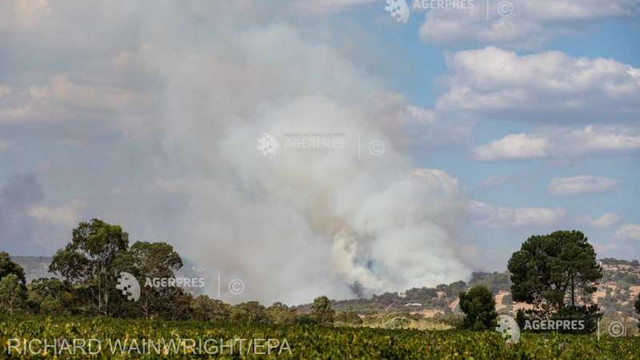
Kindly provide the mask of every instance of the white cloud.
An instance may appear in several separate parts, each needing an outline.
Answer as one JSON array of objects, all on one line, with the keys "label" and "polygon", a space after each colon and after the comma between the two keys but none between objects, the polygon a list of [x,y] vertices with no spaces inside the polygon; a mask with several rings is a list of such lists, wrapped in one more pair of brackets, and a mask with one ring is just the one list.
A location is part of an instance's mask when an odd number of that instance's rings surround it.
[{"label": "white cloud", "polygon": [[475,201],[470,203],[469,212],[477,226],[492,228],[507,228],[530,227],[545,227],[553,225],[557,223],[566,215],[566,210],[559,208],[545,208],[535,207],[513,208],[492,205],[482,202]]},{"label": "white cloud", "polygon": [[[619,126],[615,127],[611,126],[601,127],[590,125],[584,128],[565,132],[560,131],[554,133],[562,135],[561,140],[558,140],[556,147],[560,148],[564,147],[568,153],[575,153],[582,154],[590,152],[608,152],[640,150],[640,128],[633,128],[626,126]],[[546,134],[547,137],[552,134]]]},{"label": "white cloud", "polygon": [[640,150],[640,93],[640,69],[611,59],[595,58],[576,58],[557,51],[521,56],[515,52],[493,47],[458,52],[448,57],[449,75],[444,78],[449,89],[437,100],[433,113],[442,123],[444,119],[467,119],[471,122],[496,119],[523,121],[540,125],[531,132],[510,134],[475,148],[473,152],[474,158],[481,161],[520,160],[554,157],[580,156],[595,153],[626,153]]},{"label": "white cloud", "polygon": [[603,258],[608,257],[620,259],[628,259],[633,256],[635,252],[634,248],[631,244],[611,243],[602,244],[598,243],[593,243],[594,248],[596,251],[598,258]]},{"label": "white cloud", "polygon": [[474,151],[474,158],[478,160],[487,161],[491,161],[503,159],[514,160],[520,160],[547,157],[550,146],[549,142],[545,139],[532,137],[525,133],[508,135],[503,138],[478,147]]},{"label": "white cloud", "polygon": [[86,204],[84,201],[74,200],[57,207],[53,207],[42,205],[36,205],[31,207],[28,211],[28,215],[48,224],[63,226],[67,228],[72,228],[76,226],[81,218],[81,213]]},{"label": "white cloud", "polygon": [[589,225],[594,228],[603,229],[609,228],[619,222],[621,219],[619,216],[613,213],[606,213],[601,216],[597,218],[593,218],[589,216],[583,216],[578,218],[578,220]]},{"label": "white cloud", "polygon": [[521,56],[513,52],[493,47],[483,49],[458,52],[449,58],[448,63],[452,74],[446,78],[450,88],[437,102],[437,110],[442,111],[463,111],[480,117],[487,116],[534,121],[582,122],[622,120],[629,121],[628,116],[637,116],[640,112],[640,104],[637,100],[640,96],[640,69],[609,59],[574,58],[561,52],[550,52]]},{"label": "white cloud", "polygon": [[63,121],[85,114],[85,118],[113,119],[110,115],[114,112],[128,111],[133,114],[144,109],[149,109],[150,99],[145,95],[134,90],[100,84],[94,79],[86,79],[86,83],[81,83],[71,80],[69,74],[53,74],[47,85],[33,85],[24,91],[15,94],[11,100],[11,105],[0,108],[0,124],[12,124],[24,122],[40,122]]},{"label": "white cloud", "polygon": [[480,184],[481,187],[492,187],[504,184],[509,182],[513,180],[514,179],[510,176],[506,175],[499,175],[495,176],[490,176],[483,180]]},{"label": "white cloud", "polygon": [[531,134],[521,133],[508,135],[500,139],[478,147],[474,149],[474,157],[478,160],[488,161],[503,160],[522,160],[547,157],[554,158],[581,156],[589,154],[616,154],[640,151],[640,128],[621,125],[617,126],[599,126],[589,125],[583,128],[572,129],[563,127],[549,128],[542,128]]},{"label": "white cloud", "polygon": [[573,33],[587,29],[589,25],[609,19],[632,18],[636,15],[639,2],[635,0],[613,0],[605,2],[597,0],[541,0],[537,1],[511,0],[506,3],[512,7],[497,7],[506,2],[495,2],[475,1],[471,9],[441,11],[433,10],[428,12],[419,33],[422,40],[440,43],[471,43],[512,45],[520,47],[538,47],[554,36],[561,34]]},{"label": "white cloud", "polygon": [[621,182],[616,179],[585,175],[580,176],[557,178],[552,179],[549,185],[550,192],[560,195],[591,194],[596,193],[603,193],[611,190]]},{"label": "white cloud", "polygon": [[619,240],[640,241],[640,225],[636,224],[627,224],[618,229],[614,235],[614,239]]},{"label": "white cloud", "polygon": [[356,5],[360,5],[375,2],[377,0],[293,0],[289,7],[296,12],[310,14],[321,14],[339,12],[347,9]]}]

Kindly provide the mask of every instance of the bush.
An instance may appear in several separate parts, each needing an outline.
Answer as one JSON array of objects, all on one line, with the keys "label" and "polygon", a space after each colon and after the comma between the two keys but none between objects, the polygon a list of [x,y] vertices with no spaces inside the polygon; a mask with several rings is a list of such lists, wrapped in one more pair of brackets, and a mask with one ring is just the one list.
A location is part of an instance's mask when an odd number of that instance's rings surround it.
[{"label": "bush", "polygon": [[326,296],[322,296],[315,299],[311,307],[312,315],[316,320],[317,323],[323,325],[332,325],[334,320],[335,311],[332,310],[330,300]]},{"label": "bush", "polygon": [[295,309],[289,307],[280,302],[276,302],[265,310],[271,324],[283,325],[287,325],[295,323],[297,313]]},{"label": "bush", "polygon": [[496,320],[497,316],[494,297],[488,288],[484,286],[479,285],[473,287],[467,292],[460,293],[460,308],[465,313],[465,317],[463,321],[463,328],[478,331],[486,330],[495,328],[497,324]]},{"label": "bush", "polygon": [[0,311],[10,315],[20,313],[26,311],[27,299],[26,289],[19,278],[16,274],[10,274],[3,277],[0,281]]},{"label": "bush", "polygon": [[197,297],[193,300],[191,305],[192,311],[191,315],[194,320],[211,322],[219,324],[228,322],[230,317],[231,310],[231,306],[217,299],[210,299],[207,295],[202,295]]},{"label": "bush", "polygon": [[346,324],[355,325],[359,325],[363,322],[356,312],[352,311],[341,311],[336,313],[334,320],[336,322],[340,322]]},{"label": "bush", "polygon": [[231,310],[230,319],[233,324],[247,325],[269,324],[269,319],[267,315],[265,307],[260,304],[256,301],[250,301],[234,306]]},{"label": "bush", "polygon": [[[640,315],[640,294],[638,294],[638,297],[635,303],[635,308],[637,313],[638,312]],[[640,329],[640,323],[639,321],[638,326]]]}]

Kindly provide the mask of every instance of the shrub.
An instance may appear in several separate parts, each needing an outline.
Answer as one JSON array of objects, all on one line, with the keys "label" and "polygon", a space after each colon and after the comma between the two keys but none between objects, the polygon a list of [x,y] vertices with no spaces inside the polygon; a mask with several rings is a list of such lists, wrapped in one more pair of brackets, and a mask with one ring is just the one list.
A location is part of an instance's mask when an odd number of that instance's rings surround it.
[{"label": "shrub", "polygon": [[479,285],[473,287],[466,292],[460,293],[460,308],[465,313],[465,317],[463,321],[463,328],[478,331],[493,329],[496,327],[496,323],[497,313],[495,309],[495,301],[493,295],[487,287]]}]

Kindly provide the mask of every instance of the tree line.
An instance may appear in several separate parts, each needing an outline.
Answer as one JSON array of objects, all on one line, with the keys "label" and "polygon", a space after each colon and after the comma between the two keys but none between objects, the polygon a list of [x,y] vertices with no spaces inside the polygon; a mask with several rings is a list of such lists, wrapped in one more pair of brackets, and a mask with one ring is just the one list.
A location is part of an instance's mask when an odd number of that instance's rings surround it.
[{"label": "tree line", "polygon": [[[536,235],[529,237],[511,257],[507,266],[512,284],[511,291],[513,300],[533,305],[532,309],[518,311],[516,319],[521,327],[528,320],[582,320],[585,324],[584,332],[594,332],[597,326],[597,321],[603,316],[598,305],[591,303],[591,296],[597,289],[598,282],[603,276],[601,267],[596,260],[596,253],[585,235],[579,231],[557,231],[547,235]],[[478,285],[460,294],[460,308],[465,314],[463,327],[472,330],[487,330],[496,328],[497,313],[495,309],[495,302],[492,292],[484,286]],[[634,304],[636,311],[640,314],[640,293]]]},{"label": "tree line", "polygon": [[123,318],[160,318],[168,320],[195,320],[222,323],[261,324],[288,324],[299,323],[328,324],[333,323],[335,314],[327,297],[322,296],[315,299],[310,313],[303,314],[281,303],[266,307],[255,301],[247,302],[233,306],[205,295],[195,296],[176,286],[162,287],[142,287],[138,301],[130,301],[116,288],[118,273],[127,272],[139,279],[152,278],[173,278],[183,265],[180,255],[167,243],[136,242],[130,245],[129,236],[120,226],[109,224],[97,218],[87,222],[82,222],[72,232],[71,242],[55,253],[48,270],[58,277],[36,279],[27,284],[24,271],[21,266],[11,260],[7,252],[0,252],[0,313],[9,315],[30,314],[58,316],[103,316]]},{"label": "tree line", "polygon": [[[135,242],[130,246],[129,235],[120,227],[94,218],[89,222],[82,222],[72,232],[71,242],[55,253],[49,268],[57,277],[36,279],[27,284],[23,269],[4,252],[0,252],[0,314],[16,315],[25,313],[58,316],[103,316],[125,318],[160,318],[168,320],[195,320],[219,323],[254,324],[332,324],[336,321],[353,324],[363,323],[354,311],[335,313],[327,296],[316,297],[309,313],[302,313],[279,302],[267,307],[254,300],[233,306],[205,295],[194,296],[180,287],[142,287],[138,301],[128,301],[116,286],[118,273],[127,272],[139,279],[152,278],[171,278],[184,265],[180,256],[168,243]],[[586,331],[592,331],[596,322],[602,315],[598,306],[590,303],[590,298],[602,276],[602,270],[596,261],[595,251],[583,233],[578,231],[557,231],[551,234],[532,236],[523,243],[520,250],[514,253],[508,263],[513,300],[533,304],[533,310],[518,311],[517,319],[520,324],[528,319],[583,319],[589,325]],[[491,290],[482,285],[477,285],[466,291],[459,292],[460,308],[464,313],[462,328],[476,330],[494,329],[496,325],[495,301]],[[640,313],[640,294],[635,303],[636,310]]]}]

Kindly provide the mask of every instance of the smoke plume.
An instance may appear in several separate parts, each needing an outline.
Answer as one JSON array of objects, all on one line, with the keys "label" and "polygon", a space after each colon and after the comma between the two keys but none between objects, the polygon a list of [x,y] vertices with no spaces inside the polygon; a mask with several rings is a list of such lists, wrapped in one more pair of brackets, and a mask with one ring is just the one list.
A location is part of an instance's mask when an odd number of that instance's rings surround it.
[{"label": "smoke plume", "polygon": [[[155,189],[182,195],[188,201],[170,232],[179,238],[173,241],[186,256],[193,258],[206,270],[215,294],[218,276],[243,279],[246,288],[242,296],[226,300],[253,299],[301,303],[323,294],[336,298],[354,297],[354,288],[361,295],[425,286],[466,278],[470,273],[455,254],[455,229],[464,206],[456,179],[439,169],[416,169],[406,152],[413,139],[433,131],[400,96],[391,93],[372,75],[340,54],[328,41],[309,36],[292,24],[261,19],[262,25],[242,26],[241,13],[232,13],[221,23],[207,22],[206,35],[191,36],[198,30],[165,24],[189,24],[175,14],[190,17],[193,13],[167,11],[173,21],[158,14],[147,18],[140,62],[160,79],[162,111],[154,125],[162,137],[165,161],[156,171]],[[278,153],[265,156],[255,148],[260,134],[268,134],[279,142]],[[338,142],[318,148],[304,143],[315,137],[326,137]],[[158,33],[161,24],[170,28]]]}]

